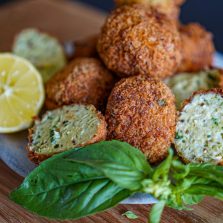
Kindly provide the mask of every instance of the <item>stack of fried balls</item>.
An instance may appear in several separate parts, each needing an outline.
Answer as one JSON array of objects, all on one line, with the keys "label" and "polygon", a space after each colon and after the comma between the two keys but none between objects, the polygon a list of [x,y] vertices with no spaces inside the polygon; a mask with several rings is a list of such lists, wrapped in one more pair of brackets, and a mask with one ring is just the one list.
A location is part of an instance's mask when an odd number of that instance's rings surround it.
[{"label": "stack of fried balls", "polygon": [[[106,123],[104,127],[107,133],[102,140],[119,140],[124,141],[140,149],[147,157],[150,163],[156,163],[161,161],[167,156],[169,148],[174,141],[176,134],[176,127],[179,113],[176,108],[175,97],[171,88],[167,86],[166,81],[183,73],[188,76],[195,75],[201,71],[205,72],[211,70],[215,50],[211,34],[201,25],[194,23],[184,25],[179,21],[180,7],[184,0],[115,0],[116,7],[108,16],[99,34],[85,40],[76,42],[74,55],[70,59],[70,63],[61,71],[52,77],[46,84],[46,100],[45,105],[47,109],[56,109],[65,105],[78,104],[92,105],[104,115]],[[209,90],[201,88],[197,90]]]}]

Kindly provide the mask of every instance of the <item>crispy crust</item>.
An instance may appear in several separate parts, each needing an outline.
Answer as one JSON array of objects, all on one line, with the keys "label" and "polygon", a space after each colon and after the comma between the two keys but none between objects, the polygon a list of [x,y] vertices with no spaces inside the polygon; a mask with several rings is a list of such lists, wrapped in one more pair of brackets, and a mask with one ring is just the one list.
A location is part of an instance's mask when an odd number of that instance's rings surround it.
[{"label": "crispy crust", "polygon": [[183,3],[187,0],[174,0],[174,1],[177,6],[181,6],[183,4],[185,4]]},{"label": "crispy crust", "polygon": [[211,67],[215,50],[215,49],[212,37],[212,34],[207,31],[200,25],[196,23],[190,23],[192,24],[185,25],[181,25],[179,29],[181,38],[182,50],[182,62],[177,72],[194,72]]},{"label": "crispy crust", "polygon": [[151,1],[145,0],[115,0],[115,4],[118,6],[120,6],[126,4],[131,4],[136,3],[145,4],[149,6],[155,7],[158,11],[164,14],[169,18],[177,21],[179,17],[180,12],[180,8],[179,8],[184,2],[184,0],[170,0],[168,3],[167,0],[164,0],[163,3],[159,1],[156,3],[155,4],[154,0],[152,4]]},{"label": "crispy crust", "polygon": [[46,99],[45,102],[45,106],[47,109],[48,110],[52,110],[58,108],[58,104],[57,104],[49,99]]},{"label": "crispy crust", "polygon": [[[221,88],[212,88],[214,89],[206,90],[202,90],[194,92],[192,96],[189,99],[185,100],[180,111],[180,112],[183,111],[183,110],[187,104],[191,103],[194,97],[197,95],[212,93],[218,94],[222,96],[223,98],[223,89]],[[189,163],[191,162],[184,157],[182,156],[175,143],[175,148],[179,157],[181,158],[183,162],[188,163]],[[218,165],[219,165],[223,166],[223,160],[219,161]]]},{"label": "crispy crust", "polygon": [[72,61],[65,69],[57,74],[46,83],[46,99],[45,104],[47,109],[54,109],[62,106],[63,105],[67,105],[75,103],[88,104],[92,104],[98,109],[102,110],[108,96],[113,86],[114,86],[115,80],[111,73],[104,67],[98,59],[94,58],[77,58]]},{"label": "crispy crust", "polygon": [[210,93],[221,94],[219,95],[223,96],[223,89],[221,88],[212,88],[214,89],[206,90],[201,90],[194,92],[192,96],[188,99],[186,99],[183,103],[182,108],[181,106],[180,112],[183,111],[184,107],[192,101],[195,95],[202,94],[206,94]]},{"label": "crispy crust", "polygon": [[[149,1],[147,0],[114,0],[117,5],[119,6],[124,4],[139,3],[145,3],[149,4]],[[184,0],[172,0],[170,1],[174,2],[175,5],[180,6],[186,1]],[[164,1],[166,0],[162,0]]]},{"label": "crispy crust", "polygon": [[175,99],[169,88],[160,81],[146,76],[140,75],[123,79],[116,84],[109,98],[106,111],[106,116],[105,116],[108,126],[108,139],[115,139],[127,142],[132,145],[140,149],[147,157],[151,163],[156,163],[164,159],[167,155],[169,146],[173,141],[175,136],[176,114]]},{"label": "crispy crust", "polygon": [[[107,131],[107,125],[104,117],[101,113],[96,111],[96,108],[95,111],[101,124],[99,125],[96,133],[91,140],[83,144],[77,145],[76,148],[79,147],[83,147],[87,145],[92,144],[97,142],[102,141],[106,139]],[[50,154],[40,154],[33,151],[30,148],[32,144],[32,137],[34,133],[34,127],[28,130],[28,144],[26,148],[28,152],[28,158],[33,162],[37,164],[56,154],[60,153],[61,152],[57,152]]]},{"label": "crispy crust", "polygon": [[143,74],[159,78],[164,78],[173,75],[181,61],[181,46],[179,34],[176,25],[172,22],[164,15],[149,7],[139,4],[134,4],[132,5],[125,5],[114,10],[108,17],[102,29],[98,42],[97,48],[100,56],[108,68],[117,73],[121,77],[134,76],[132,75]]},{"label": "crispy crust", "polygon": [[[218,86],[219,85],[218,87],[223,88],[223,69],[216,68],[218,69],[216,70],[218,70],[220,74],[220,78],[219,82]],[[213,69],[215,69],[214,67]]]}]

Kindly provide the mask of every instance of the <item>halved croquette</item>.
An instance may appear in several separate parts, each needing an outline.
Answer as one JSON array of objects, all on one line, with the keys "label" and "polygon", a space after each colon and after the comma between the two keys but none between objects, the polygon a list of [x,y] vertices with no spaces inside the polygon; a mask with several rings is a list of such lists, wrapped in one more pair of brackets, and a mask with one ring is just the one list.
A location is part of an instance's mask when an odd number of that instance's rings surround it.
[{"label": "halved croquette", "polygon": [[200,163],[210,163],[223,165],[223,100],[223,89],[213,89],[206,91],[200,91],[194,94],[190,99],[186,101],[184,107],[180,113],[176,128],[175,146],[178,154],[185,162]]},{"label": "halved croquette", "polygon": [[33,161],[37,163],[57,153],[65,151],[73,148],[80,147],[100,141],[106,139],[106,123],[104,118],[101,113],[97,112],[94,106],[90,105],[70,105],[54,110],[46,112],[43,116],[41,120],[36,120],[34,127],[29,130],[29,145],[28,143],[29,158]]},{"label": "halved croquette", "polygon": [[179,109],[181,105],[184,100],[189,98],[193,93],[199,90],[207,90],[212,88],[223,87],[223,74],[222,70],[216,69],[210,69],[212,70],[199,71],[201,72],[193,73],[183,73],[177,74],[169,78],[165,79],[165,83],[169,86],[176,98],[176,105],[178,109]]}]

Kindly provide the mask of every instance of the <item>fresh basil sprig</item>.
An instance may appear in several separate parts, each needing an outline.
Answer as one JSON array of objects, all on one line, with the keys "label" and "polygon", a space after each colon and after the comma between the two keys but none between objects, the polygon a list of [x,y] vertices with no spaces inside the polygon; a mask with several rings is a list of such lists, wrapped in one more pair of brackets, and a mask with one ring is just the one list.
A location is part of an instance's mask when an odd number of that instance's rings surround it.
[{"label": "fresh basil sprig", "polygon": [[75,219],[102,211],[112,207],[124,199],[128,197],[133,193],[141,189],[141,181],[149,176],[152,169],[148,164],[144,155],[137,149],[128,144],[117,141],[102,142],[88,146],[84,148],[71,150],[54,156],[43,162],[27,177],[19,188],[12,192],[10,196],[12,200],[29,210],[43,216],[59,219]]},{"label": "fresh basil sprig", "polygon": [[189,164],[185,165],[177,159],[173,157],[173,151],[169,150],[169,156],[161,164],[154,168],[150,166],[145,157],[139,150],[126,143],[113,140],[115,141],[106,141],[84,147],[84,148],[75,149],[56,155],[40,164],[33,172],[29,174],[21,185],[9,195],[11,199],[25,208],[42,216],[58,219],[75,219],[90,215],[107,209],[114,206],[124,199],[137,192],[145,192],[153,195],[159,202],[155,204],[150,213],[149,223],[159,223],[165,205],[180,210],[189,209],[189,205],[195,204],[201,201],[205,195],[212,196],[223,200],[223,167],[206,164]]}]

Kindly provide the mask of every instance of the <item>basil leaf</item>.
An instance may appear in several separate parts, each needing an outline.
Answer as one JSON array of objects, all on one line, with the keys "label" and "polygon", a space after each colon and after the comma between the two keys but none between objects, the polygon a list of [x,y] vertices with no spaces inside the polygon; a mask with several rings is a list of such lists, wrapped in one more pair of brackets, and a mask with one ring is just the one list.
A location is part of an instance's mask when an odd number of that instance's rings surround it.
[{"label": "basil leaf", "polygon": [[211,196],[221,200],[223,200],[223,189],[222,187],[218,187],[211,185],[205,185],[201,184],[199,185],[194,185],[190,187],[190,188],[185,191],[185,193],[197,195]]},{"label": "basil leaf", "polygon": [[205,197],[202,195],[195,195],[187,194],[183,194],[182,197],[182,199],[185,205],[192,205],[200,203],[203,199]]},{"label": "basil leaf", "polygon": [[25,208],[42,216],[59,219],[75,219],[105,210],[115,205],[124,199],[130,196],[131,192],[119,186],[108,178],[100,171],[87,165],[73,162],[66,158],[72,155],[74,156],[84,149],[75,149],[55,156],[41,163],[24,181],[21,186],[10,194],[11,199]]},{"label": "basil leaf", "polygon": [[141,183],[144,178],[147,176],[142,173],[137,171],[136,171],[133,169],[120,164],[115,163],[97,162],[91,161],[93,162],[87,161],[86,164],[93,167],[98,169],[102,171],[105,175],[120,186],[123,187],[132,191],[138,191],[141,189],[142,185]]},{"label": "basil leaf", "polygon": [[121,215],[124,216],[125,216],[129,219],[137,219],[138,217],[136,214],[131,211],[126,211],[126,212]]},{"label": "basil leaf", "polygon": [[190,175],[194,175],[203,178],[210,179],[210,180],[218,182],[219,184],[223,186],[223,166],[217,166],[212,164],[206,163],[202,163],[204,164],[188,164],[190,168]]},{"label": "basil leaf", "polygon": [[159,223],[161,218],[161,216],[165,206],[165,201],[160,201],[154,205],[153,206],[150,212],[149,219],[149,223]]},{"label": "basil leaf", "polygon": [[206,184],[210,184],[213,182],[210,180],[205,178],[201,178],[194,176],[190,177],[188,177],[184,179],[183,179],[179,182],[177,184],[174,188],[174,193],[182,193],[193,185],[200,184],[204,185]]},{"label": "basil leaf", "polygon": [[172,177],[177,180],[179,180],[183,179],[189,174],[190,170],[190,169],[189,165],[185,165],[180,161],[176,159],[172,161],[172,168],[173,172]]},{"label": "basil leaf", "polygon": [[78,153],[69,154],[66,158],[76,163],[85,164],[95,168],[121,187],[134,191],[140,190],[142,186],[141,182],[152,173],[152,169],[148,163],[145,157],[141,151],[133,147],[127,143],[114,140],[107,142],[106,141],[91,145],[87,146],[83,149],[78,151]]},{"label": "basil leaf", "polygon": [[162,179],[167,180],[168,178],[168,174],[172,163],[173,155],[173,150],[171,149],[169,149],[169,154],[167,158],[159,165],[156,167],[154,172],[152,178],[154,181],[158,181],[160,178],[164,178]]},{"label": "basil leaf", "polygon": [[167,201],[166,199],[166,204],[167,206],[177,210],[192,210],[185,206],[185,204],[183,202],[181,194],[177,193],[179,194],[172,194],[168,199]]},{"label": "basil leaf", "polygon": [[[188,210],[187,205],[191,205],[200,202],[204,195],[208,195],[223,200],[223,167],[216,166],[209,164],[189,164],[185,165],[178,161],[173,159],[173,152],[171,149],[167,159],[153,170],[148,163],[145,156],[137,149],[124,142],[114,141],[107,141],[72,150],[56,155],[40,164],[24,181],[20,187],[19,187],[10,194],[11,199],[25,208],[40,215],[51,218],[62,219],[75,219],[96,213],[107,209],[115,205],[135,192],[143,191],[151,194],[162,201],[156,204],[151,208],[150,219],[150,223],[158,223],[165,205],[180,210]],[[135,217],[130,213],[128,213],[129,217]]]}]

